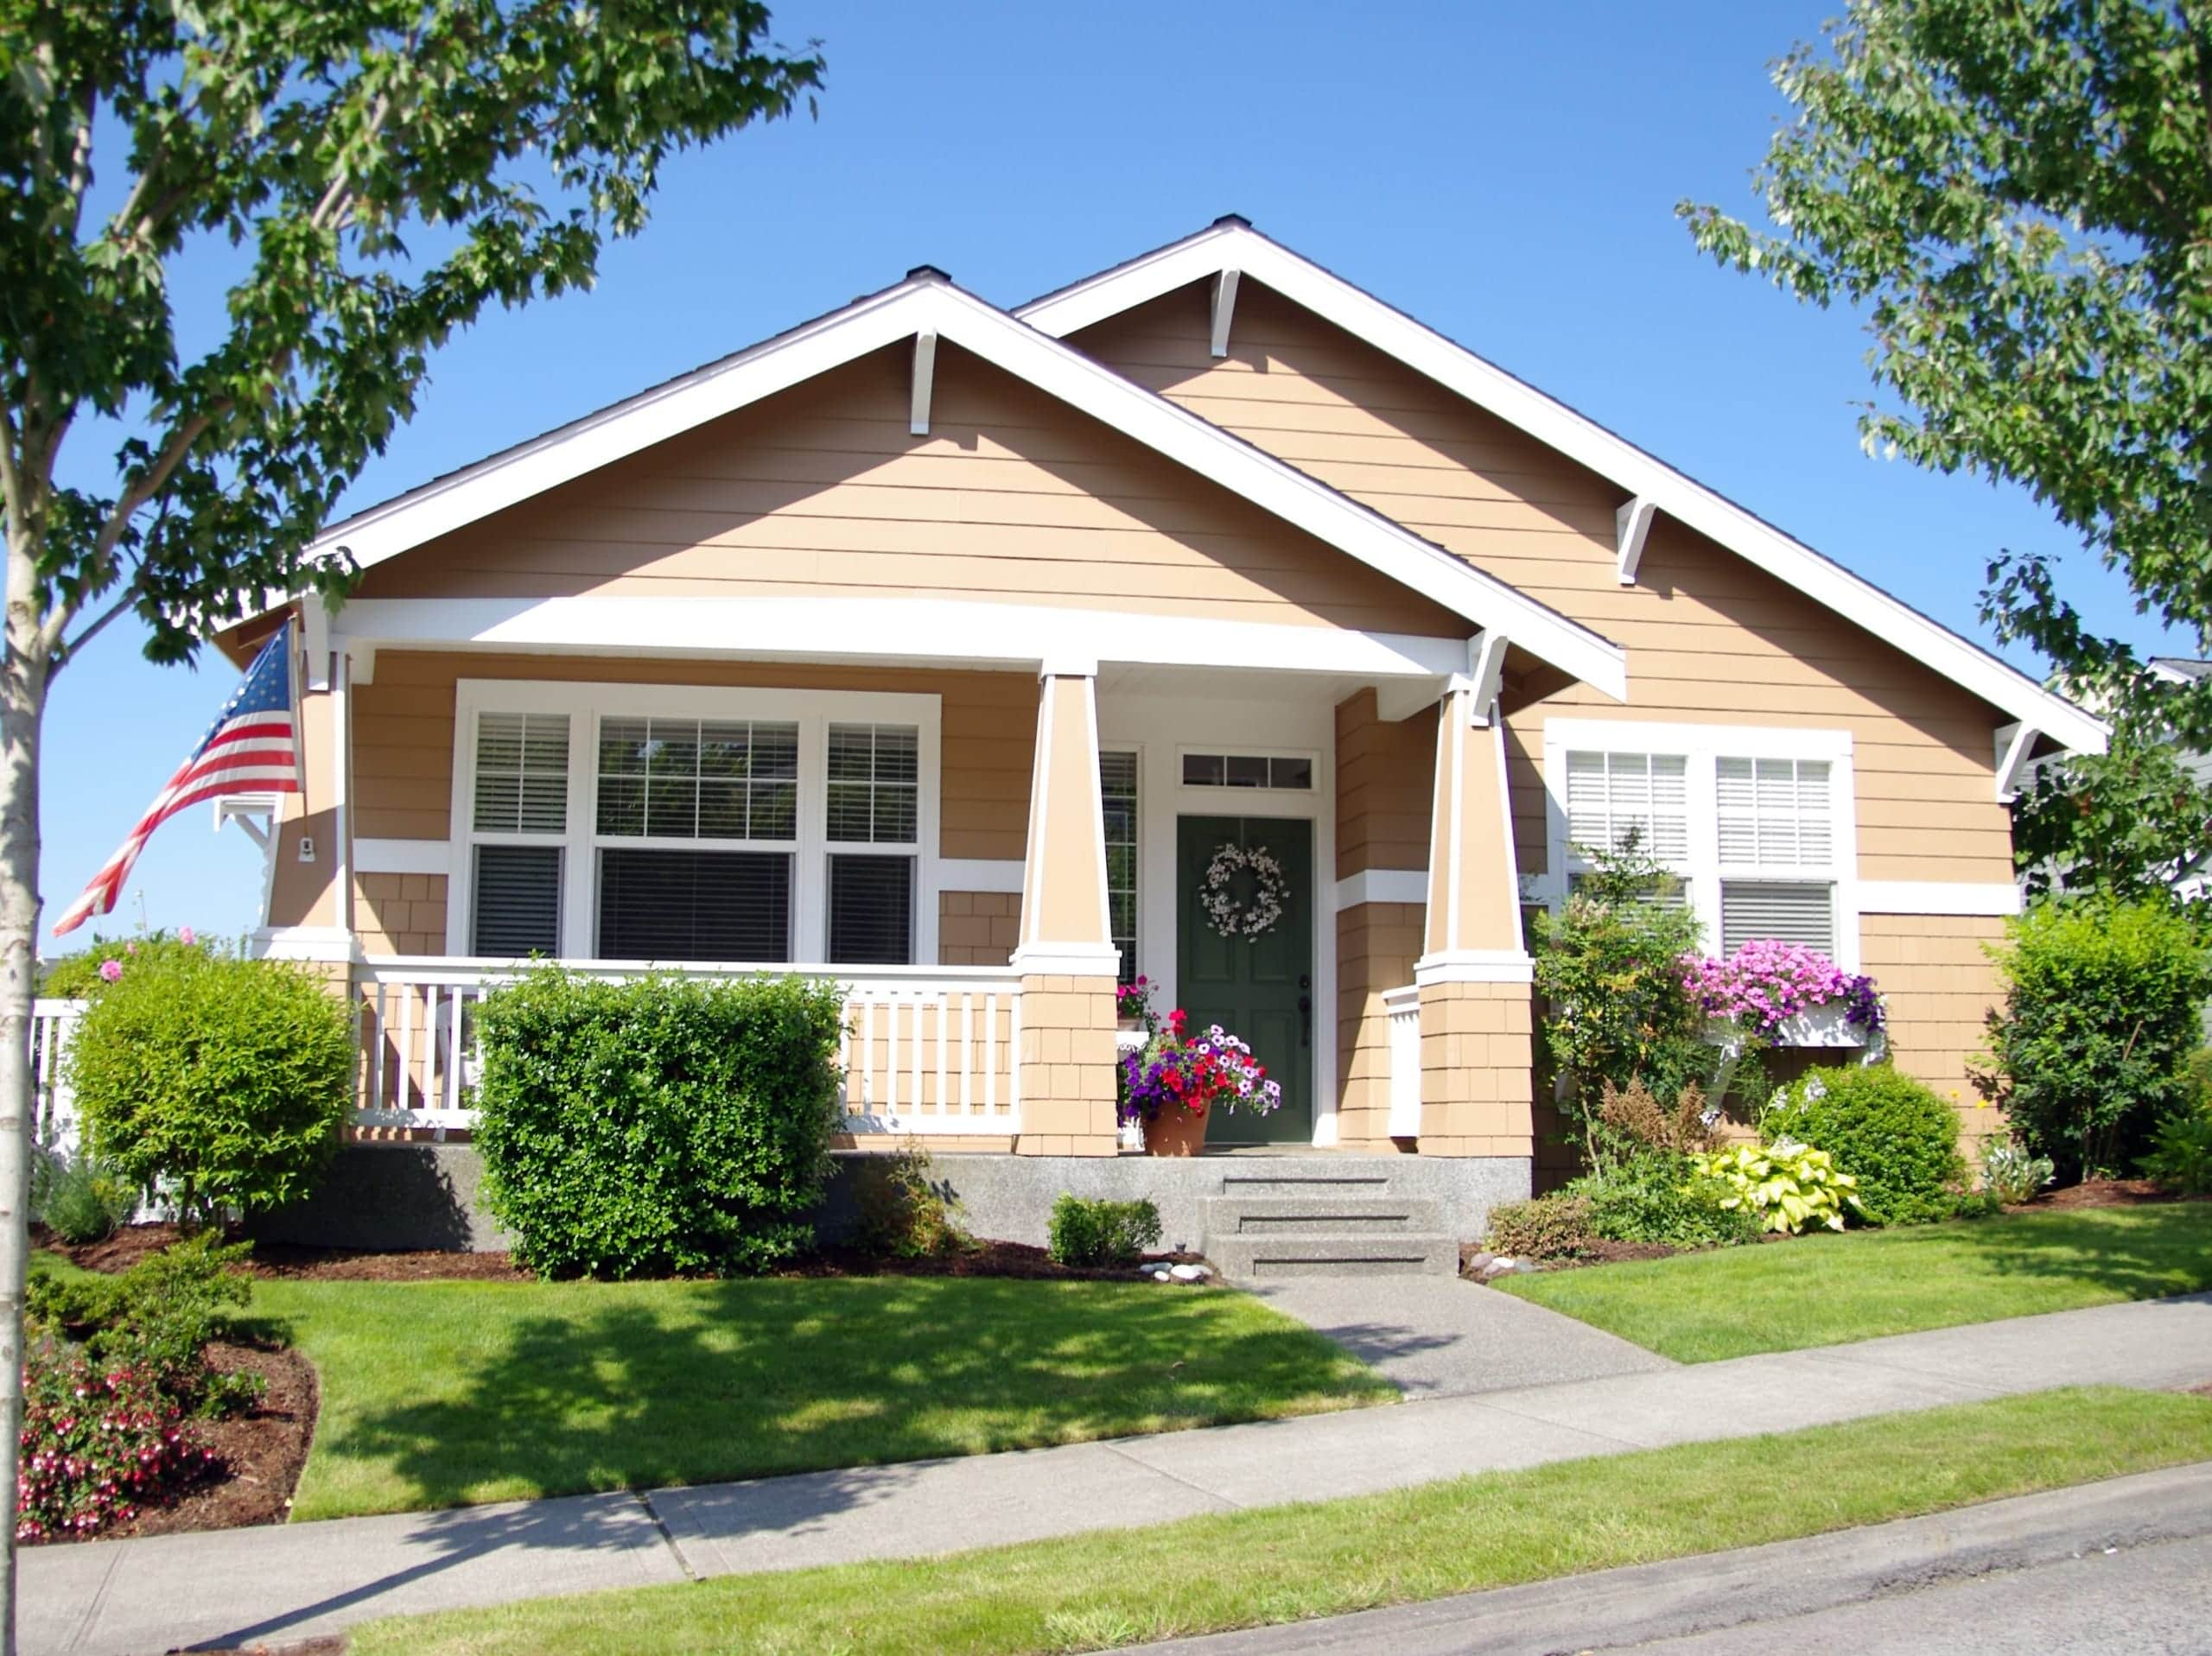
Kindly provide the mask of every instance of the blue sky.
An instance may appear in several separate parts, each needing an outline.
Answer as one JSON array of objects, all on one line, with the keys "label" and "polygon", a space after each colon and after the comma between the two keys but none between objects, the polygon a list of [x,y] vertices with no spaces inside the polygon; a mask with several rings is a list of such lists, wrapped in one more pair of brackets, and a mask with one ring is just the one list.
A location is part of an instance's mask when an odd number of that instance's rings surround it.
[{"label": "blue sky", "polygon": [[[1672,211],[1683,196],[1749,209],[1748,177],[1783,108],[1765,67],[1795,40],[1812,37],[1834,2],[1363,5],[1355,14],[1301,3],[904,6],[798,0],[775,8],[783,39],[822,38],[830,65],[818,117],[753,131],[671,166],[647,234],[608,253],[594,291],[486,320],[438,356],[420,415],[359,480],[347,504],[365,504],[935,263],[988,299],[1013,304],[1234,213],[1560,397],[1984,644],[1975,611],[1986,561],[2001,549],[2067,551],[2072,542],[2024,497],[1864,457],[1853,422],[1871,389],[1855,320],[1810,310],[1699,257]],[[119,625],[58,680],[48,726],[43,796],[48,923],[104,860],[229,693],[237,675],[211,650],[196,670],[151,667]],[[105,930],[149,924],[234,933],[258,921],[260,856],[242,834],[193,811],[156,835]],[[2096,625],[2153,645],[2121,582],[2077,552],[2068,562],[2071,595]],[[183,301],[214,296],[213,276],[188,271]],[[78,467],[101,457],[80,439]]]}]

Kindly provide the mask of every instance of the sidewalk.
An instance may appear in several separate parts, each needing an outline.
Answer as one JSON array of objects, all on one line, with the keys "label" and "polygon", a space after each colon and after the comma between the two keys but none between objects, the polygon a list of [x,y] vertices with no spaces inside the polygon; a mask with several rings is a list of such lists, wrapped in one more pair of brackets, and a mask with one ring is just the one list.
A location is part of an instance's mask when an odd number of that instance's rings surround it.
[{"label": "sidewalk", "polygon": [[1885,1338],[1853,1345],[1427,1400],[1324,1416],[1024,1452],[813,1474],[740,1483],[31,1550],[22,1556],[22,1632],[25,1652],[133,1656],[195,1643],[289,1642],[379,1616],[725,1574],[928,1554],[1246,1507],[1357,1494],[1458,1475],[1675,1443],[1740,1437],[2064,1386],[2105,1383],[2170,1389],[2212,1380],[2212,1294]]}]

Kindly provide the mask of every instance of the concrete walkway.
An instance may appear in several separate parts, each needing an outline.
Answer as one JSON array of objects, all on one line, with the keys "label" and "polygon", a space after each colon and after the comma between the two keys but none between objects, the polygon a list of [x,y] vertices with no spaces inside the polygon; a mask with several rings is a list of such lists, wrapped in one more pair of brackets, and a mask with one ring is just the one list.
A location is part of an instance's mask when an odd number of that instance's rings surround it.
[{"label": "concrete walkway", "polygon": [[1621,1338],[1529,1301],[1454,1277],[1410,1275],[1292,1278],[1280,1283],[1247,1285],[1258,1297],[1351,1350],[1414,1399],[1461,1395],[1668,1369],[1677,1365]]},{"label": "concrete walkway", "polygon": [[37,1549],[21,1556],[22,1648],[130,1656],[195,1643],[285,1642],[384,1615],[722,1574],[932,1553],[1287,1502],[1358,1494],[1448,1477],[1684,1442],[1709,1441],[2081,1383],[2173,1388],[2212,1380],[2212,1294],[1889,1338],[1848,1346],[1426,1400],[1319,1417],[1024,1452],[618,1495]]}]

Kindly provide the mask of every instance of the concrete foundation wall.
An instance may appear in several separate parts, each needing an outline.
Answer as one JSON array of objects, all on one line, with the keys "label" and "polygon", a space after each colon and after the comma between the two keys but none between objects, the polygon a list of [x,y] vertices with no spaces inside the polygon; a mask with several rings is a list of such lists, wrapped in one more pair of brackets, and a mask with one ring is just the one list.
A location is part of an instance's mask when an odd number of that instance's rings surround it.
[{"label": "concrete foundation wall", "polygon": [[[963,1204],[962,1226],[980,1237],[1042,1246],[1052,1202],[1062,1193],[1121,1200],[1150,1198],[1161,1211],[1164,1247],[1197,1247],[1204,1232],[1204,1201],[1222,1195],[1224,1177],[1387,1177],[1391,1193],[1436,1200],[1446,1229],[1465,1240],[1478,1238],[1491,1206],[1529,1196],[1532,1169],[1526,1157],[1439,1158],[1403,1155],[1316,1154],[1209,1156],[1192,1158],[1040,1157],[994,1153],[946,1153],[934,1158],[934,1177]],[[253,1222],[251,1234],[273,1241],[344,1248],[494,1251],[511,1241],[475,1203],[482,1163],[473,1145],[350,1145],[341,1149],[316,1194],[308,1201]],[[852,1223],[848,1175],[870,1152],[842,1152],[818,1221],[824,1240],[836,1240]]]}]

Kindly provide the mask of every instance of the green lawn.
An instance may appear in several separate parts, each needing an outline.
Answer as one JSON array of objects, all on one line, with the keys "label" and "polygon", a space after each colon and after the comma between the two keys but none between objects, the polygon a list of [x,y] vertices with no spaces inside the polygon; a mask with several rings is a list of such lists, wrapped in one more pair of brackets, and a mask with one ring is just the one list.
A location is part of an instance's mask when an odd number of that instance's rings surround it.
[{"label": "green lawn", "polygon": [[2045,1212],[1893,1230],[1818,1234],[1792,1241],[1689,1254],[1657,1261],[1546,1272],[1503,1279],[1505,1289],[1681,1361],[1700,1362],[2212,1288],[2212,1204],[2194,1202],[2133,1208]]},{"label": "green lawn", "polygon": [[377,1622],[354,1632],[353,1656],[589,1656],[644,1650],[1000,1653],[1087,1649],[1333,1615],[1580,1572],[1805,1535],[2212,1457],[2212,1399],[2098,1389],[2037,1394],[1761,1437],[1602,1457],[1433,1484],[1385,1495],[1256,1511],[921,1560],[742,1577]]},{"label": "green lawn", "polygon": [[1330,1410],[1396,1396],[1379,1377],[1312,1331],[1240,1293],[1139,1284],[890,1278],[602,1284],[258,1282],[254,1312],[282,1324],[319,1371],[322,1412],[294,1517],[322,1518],[575,1492],[690,1482],[1011,1449]]},{"label": "green lawn", "polygon": [[[1240,1292],[1110,1282],[880,1278],[621,1284],[256,1282],[251,1316],[280,1330],[314,1361],[321,1384],[321,1417],[292,1516],[319,1519],[590,1491],[686,1483],[1036,1446],[1316,1412],[1391,1400],[1399,1394],[1370,1368],[1308,1329]],[[40,1267],[68,1272],[65,1261],[41,1255]]]}]

